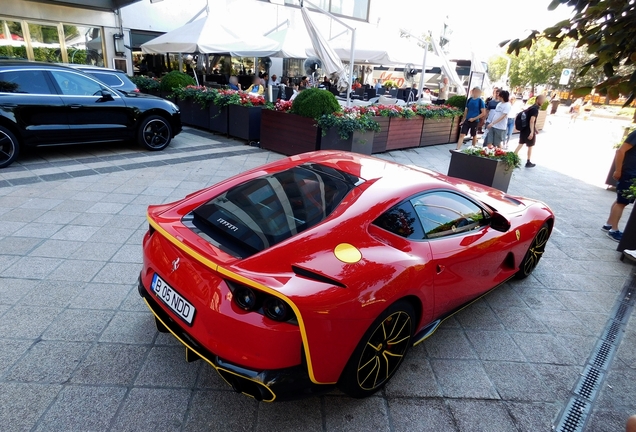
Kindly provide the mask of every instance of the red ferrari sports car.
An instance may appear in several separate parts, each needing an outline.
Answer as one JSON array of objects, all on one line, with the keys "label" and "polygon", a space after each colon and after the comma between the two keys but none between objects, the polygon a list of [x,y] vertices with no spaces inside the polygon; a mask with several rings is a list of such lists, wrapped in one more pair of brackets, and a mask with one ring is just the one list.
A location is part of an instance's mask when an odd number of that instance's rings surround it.
[{"label": "red ferrari sports car", "polygon": [[351,153],[323,151],[290,157],[241,174],[170,204],[148,207],[149,229],[143,240],[144,263],[139,282],[139,292],[155,316],[158,330],[171,333],[186,346],[186,360],[206,359],[235,390],[266,402],[329,390],[336,385],[352,397],[365,397],[377,391],[394,375],[409,348],[431,335],[444,319],[508,279],[527,277],[539,263],[554,223],[554,215],[545,204],[425,170]]}]

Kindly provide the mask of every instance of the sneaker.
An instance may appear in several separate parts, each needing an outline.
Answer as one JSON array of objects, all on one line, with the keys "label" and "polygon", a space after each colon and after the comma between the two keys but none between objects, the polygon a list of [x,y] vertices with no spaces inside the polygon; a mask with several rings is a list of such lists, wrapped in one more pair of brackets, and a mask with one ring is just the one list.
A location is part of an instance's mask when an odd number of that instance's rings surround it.
[{"label": "sneaker", "polygon": [[607,233],[608,237],[617,242],[620,242],[622,238],[623,233],[619,231],[610,231]]},{"label": "sneaker", "polygon": [[606,224],[601,227],[601,230],[605,232],[609,232],[610,231],[612,226],[608,224]]},{"label": "sneaker", "polygon": [[527,164],[526,162],[525,167],[530,168],[534,167],[537,165],[529,161],[527,161]]}]

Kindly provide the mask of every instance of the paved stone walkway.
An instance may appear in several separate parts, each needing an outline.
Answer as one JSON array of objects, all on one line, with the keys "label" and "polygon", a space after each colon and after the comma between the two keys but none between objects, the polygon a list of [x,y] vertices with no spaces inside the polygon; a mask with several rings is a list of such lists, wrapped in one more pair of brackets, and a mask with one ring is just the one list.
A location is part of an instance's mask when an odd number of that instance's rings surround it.
[{"label": "paved stone walkway", "polygon": [[[141,263],[140,241],[146,229],[145,206],[175,200],[191,192],[282,156],[188,128],[165,152],[147,153],[127,145],[86,148],[62,148],[33,151],[13,166],[0,172],[0,430],[75,431],[176,431],[548,431],[569,395],[633,266],[619,262],[615,244],[599,230],[615,195],[599,186],[612,154],[609,134],[620,135],[619,123],[596,119],[567,128],[567,119],[556,117],[539,138],[534,169],[517,169],[509,192],[545,200],[557,214],[557,224],[543,260],[533,276],[521,282],[510,282],[449,320],[429,339],[411,351],[400,371],[381,393],[365,400],[348,399],[337,392],[317,398],[278,404],[259,403],[233,392],[204,362],[185,363],[182,348],[171,336],[157,333],[151,315],[137,294],[135,284]],[[633,317],[586,430],[595,431],[620,431],[627,416],[636,412],[636,321]],[[381,154],[385,158],[447,172],[450,145]]]}]

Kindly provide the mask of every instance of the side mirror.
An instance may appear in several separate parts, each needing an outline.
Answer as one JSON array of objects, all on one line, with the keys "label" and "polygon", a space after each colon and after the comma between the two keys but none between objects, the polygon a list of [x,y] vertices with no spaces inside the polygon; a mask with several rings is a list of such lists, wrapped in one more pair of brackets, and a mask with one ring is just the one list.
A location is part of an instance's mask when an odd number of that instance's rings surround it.
[{"label": "side mirror", "polygon": [[101,97],[100,101],[110,101],[114,100],[113,96],[111,92],[107,90],[102,90],[98,93]]},{"label": "side mirror", "polygon": [[506,232],[510,230],[511,226],[510,222],[502,215],[496,211],[491,214],[490,224],[491,228],[497,231]]}]

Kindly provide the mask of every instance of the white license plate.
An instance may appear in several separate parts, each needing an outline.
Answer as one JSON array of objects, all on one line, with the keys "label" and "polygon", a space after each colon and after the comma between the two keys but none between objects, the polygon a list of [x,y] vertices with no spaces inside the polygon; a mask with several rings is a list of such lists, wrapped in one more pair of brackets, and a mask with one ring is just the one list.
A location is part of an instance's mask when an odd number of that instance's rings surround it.
[{"label": "white license plate", "polygon": [[151,288],[158,298],[176,314],[186,322],[191,325],[194,317],[195,311],[194,306],[178,293],[156,274],[153,277]]}]

